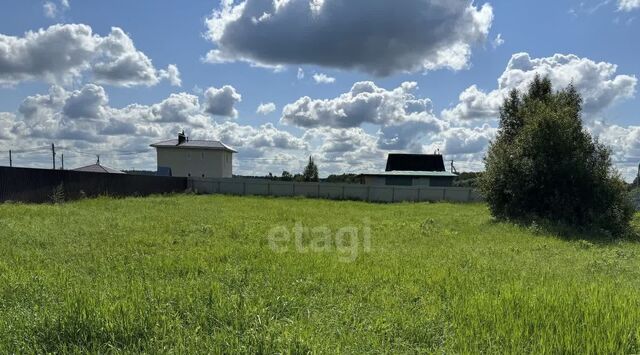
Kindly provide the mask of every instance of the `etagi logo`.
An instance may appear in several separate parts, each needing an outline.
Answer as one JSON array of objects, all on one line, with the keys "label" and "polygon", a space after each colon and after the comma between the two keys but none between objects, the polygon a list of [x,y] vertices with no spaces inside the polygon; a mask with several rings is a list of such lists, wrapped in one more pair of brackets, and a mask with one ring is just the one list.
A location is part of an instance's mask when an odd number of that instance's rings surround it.
[{"label": "etagi logo", "polygon": [[369,220],[365,219],[361,226],[346,226],[334,230],[326,226],[306,227],[300,222],[296,222],[293,228],[289,229],[284,226],[278,226],[271,229],[268,234],[269,247],[276,253],[283,253],[287,252],[292,248],[299,253],[327,253],[336,252],[339,257],[339,261],[347,263],[355,261],[358,257],[360,252],[367,253],[371,252],[371,229]]}]

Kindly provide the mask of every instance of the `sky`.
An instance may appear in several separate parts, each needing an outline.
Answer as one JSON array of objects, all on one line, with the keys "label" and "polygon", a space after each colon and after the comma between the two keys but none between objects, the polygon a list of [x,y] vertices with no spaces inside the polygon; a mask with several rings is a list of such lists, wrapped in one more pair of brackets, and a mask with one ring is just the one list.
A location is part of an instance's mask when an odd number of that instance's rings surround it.
[{"label": "sky", "polygon": [[625,179],[634,179],[640,162],[640,101],[637,96],[637,78],[640,73],[640,0],[547,1],[387,0],[199,0],[180,2],[167,0],[105,1],[53,0],[2,1],[0,24],[0,165],[8,165],[11,149],[14,166],[51,167],[51,143],[57,147],[57,159],[64,155],[66,169],[95,163],[97,154],[104,165],[121,169],[156,170],[156,156],[150,144],[175,137],[183,129],[190,138],[219,140],[235,148],[234,173],[246,175],[279,175],[285,170],[299,173],[312,155],[323,176],[336,173],[362,173],[383,170],[388,152],[441,153],[461,171],[482,171],[482,159],[497,130],[498,109],[505,94],[513,88],[524,89],[536,74],[548,76],[558,90],[573,83],[584,98],[583,125],[612,151],[612,161]]}]

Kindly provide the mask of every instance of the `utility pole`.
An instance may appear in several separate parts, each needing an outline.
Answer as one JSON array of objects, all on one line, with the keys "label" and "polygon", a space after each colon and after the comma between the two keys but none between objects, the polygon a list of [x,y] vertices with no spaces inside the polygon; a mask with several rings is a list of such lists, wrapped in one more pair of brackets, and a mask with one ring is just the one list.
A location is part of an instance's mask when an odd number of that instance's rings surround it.
[{"label": "utility pole", "polygon": [[64,154],[61,154],[61,170],[64,170]]},{"label": "utility pole", "polygon": [[56,168],[55,159],[56,154],[55,151],[55,147],[54,143],[51,144],[52,154],[52,160],[53,170],[57,169]]},{"label": "utility pole", "polygon": [[9,157],[10,167],[12,167],[12,152],[13,151],[9,150]]}]

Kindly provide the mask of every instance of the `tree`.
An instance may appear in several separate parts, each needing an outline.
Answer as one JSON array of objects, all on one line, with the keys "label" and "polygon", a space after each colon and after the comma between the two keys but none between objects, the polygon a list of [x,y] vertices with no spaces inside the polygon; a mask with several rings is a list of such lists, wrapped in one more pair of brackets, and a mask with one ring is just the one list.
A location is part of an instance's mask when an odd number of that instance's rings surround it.
[{"label": "tree", "polygon": [[313,157],[310,157],[307,165],[304,170],[302,175],[305,182],[317,182],[319,181],[319,177],[318,168],[313,159]]},{"label": "tree", "polygon": [[283,181],[293,181],[293,176],[290,172],[286,171],[283,171],[280,180]]},{"label": "tree", "polygon": [[634,212],[625,191],[625,185],[612,165],[609,149],[594,139],[583,127],[581,117],[582,98],[572,85],[561,91],[554,92],[549,78],[536,77],[524,94],[514,91],[507,97],[500,111],[500,126],[499,131],[485,158],[486,171],[480,179],[480,185],[494,217],[514,220],[527,221],[542,219],[552,222],[587,228],[597,228],[616,233],[624,232]]}]

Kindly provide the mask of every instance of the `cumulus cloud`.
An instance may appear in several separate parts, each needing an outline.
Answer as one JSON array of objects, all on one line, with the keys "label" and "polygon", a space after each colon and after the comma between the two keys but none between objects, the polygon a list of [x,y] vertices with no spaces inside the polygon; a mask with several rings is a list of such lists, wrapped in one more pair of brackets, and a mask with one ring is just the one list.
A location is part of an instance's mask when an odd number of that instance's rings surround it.
[{"label": "cumulus cloud", "polygon": [[404,82],[397,88],[390,90],[378,87],[374,82],[356,82],[348,93],[344,93],[333,99],[313,99],[307,96],[300,98],[295,102],[284,107],[281,122],[305,128],[315,128],[319,127],[334,128],[353,128],[368,124],[379,126],[379,147],[386,149],[407,149],[416,144],[417,140],[426,135],[437,133],[443,129],[444,123],[433,114],[432,103],[429,99],[416,97],[414,93],[418,87],[415,82]]},{"label": "cumulus cloud", "polygon": [[157,70],[147,56],[136,48],[132,40],[122,29],[114,27],[106,37],[94,34],[91,27],[83,24],[58,24],[45,29],[26,32],[23,37],[9,36],[0,34],[0,85],[13,85],[27,81],[42,81],[58,84],[69,84],[86,73],[92,75],[95,83],[128,87],[140,85],[151,86],[158,84],[162,79],[167,78],[174,84],[179,83],[179,74],[176,66],[170,66],[165,70]]},{"label": "cumulus cloud", "polygon": [[261,103],[258,107],[256,111],[257,114],[266,115],[268,115],[276,111],[277,107],[276,107],[275,103],[271,102],[269,103]]},{"label": "cumulus cloud", "polygon": [[600,142],[605,144],[611,148],[612,156],[612,160],[622,174],[624,178],[631,182],[638,174],[638,164],[640,161],[640,126],[628,126],[626,127],[614,124],[607,124],[600,122],[595,122],[587,127],[597,139],[598,138]]},{"label": "cumulus cloud", "polygon": [[10,140],[14,138],[12,131],[13,123],[15,122],[16,118],[15,114],[7,112],[0,112],[0,140]]},{"label": "cumulus cloud", "polygon": [[356,69],[383,76],[398,72],[414,72],[447,68],[458,70],[467,67],[473,45],[486,41],[493,19],[493,10],[489,4],[478,6],[466,0],[410,0],[399,2],[383,0],[371,0],[366,2],[347,0],[292,0],[280,1],[248,0],[237,2],[224,0],[206,21],[208,29],[207,37],[217,46],[207,54],[207,61],[215,63],[242,61],[261,66],[270,66],[308,64],[345,69]]},{"label": "cumulus cloud", "polygon": [[225,122],[214,127],[216,134],[222,141],[227,142],[233,146],[259,148],[275,148],[287,150],[304,150],[308,148],[307,143],[302,139],[294,136],[290,133],[277,129],[273,124],[269,123],[257,127],[249,126],[241,126],[234,122]]},{"label": "cumulus cloud", "polygon": [[378,148],[379,137],[368,133],[362,128],[352,128],[340,129],[324,127],[308,129],[302,137],[314,147],[313,152],[314,159],[326,169],[330,171],[341,173],[350,172],[355,172],[359,173],[381,169],[385,162],[385,152]]},{"label": "cumulus cloud", "polygon": [[159,73],[159,77],[162,79],[167,79],[170,83],[173,87],[174,86],[180,87],[182,84],[181,76],[179,70],[177,66],[173,64],[170,64],[167,68],[166,70],[160,70]]},{"label": "cumulus cloud", "polygon": [[300,80],[304,79],[305,75],[305,73],[303,69],[302,68],[298,68],[297,73],[297,79]]},{"label": "cumulus cloud", "polygon": [[500,105],[511,89],[519,89],[523,92],[536,75],[549,76],[555,88],[563,88],[572,83],[583,96],[585,112],[589,117],[599,113],[618,101],[632,97],[635,93],[637,77],[628,75],[617,75],[617,65],[605,62],[596,62],[590,59],[571,55],[557,54],[551,57],[541,58],[532,58],[526,53],[517,53],[512,56],[505,70],[498,80],[498,88],[489,92],[482,91],[477,86],[473,85],[461,93],[459,98],[460,102],[455,107],[443,111],[442,116],[449,120],[464,119],[488,119],[497,118]]},{"label": "cumulus cloud", "polygon": [[[269,123],[258,127],[240,125],[231,121],[216,122],[208,111],[207,102],[200,102],[199,97],[186,93],[175,93],[160,102],[149,105],[133,104],[120,108],[110,106],[108,96],[103,87],[93,84],[88,84],[77,90],[70,91],[58,86],[52,86],[47,94],[28,96],[14,113],[0,112],[0,149],[40,146],[47,147],[53,140],[60,150],[69,154],[64,160],[73,166],[73,152],[83,152],[75,158],[84,159],[93,152],[113,157],[115,166],[146,168],[151,169],[155,167],[155,161],[148,146],[155,141],[172,138],[184,128],[193,139],[207,139],[220,140],[240,150],[240,156],[273,156],[290,149],[298,154],[308,151],[308,143],[303,139],[280,129]],[[126,156],[117,155],[121,151],[128,151]],[[130,154],[138,151],[142,154]]]},{"label": "cumulus cloud", "polygon": [[618,6],[619,10],[628,12],[636,9],[640,8],[640,0],[618,0]]},{"label": "cumulus cloud", "polygon": [[338,128],[357,127],[364,123],[370,123],[380,125],[386,125],[408,121],[425,121],[433,119],[431,100],[416,98],[413,93],[417,88],[417,82],[406,82],[396,89],[388,90],[379,87],[373,82],[367,81],[354,83],[350,91],[332,99],[313,99],[307,96],[300,98],[295,102],[284,107],[282,121],[288,123],[307,128],[323,126]]},{"label": "cumulus cloud", "polygon": [[443,141],[442,149],[443,153],[450,155],[458,155],[484,153],[484,152],[488,146],[490,140],[494,138],[497,132],[497,129],[486,124],[480,127],[469,128],[465,127],[454,127],[442,132],[441,137]]},{"label": "cumulus cloud", "polygon": [[335,82],[337,80],[333,77],[331,77],[323,73],[317,73],[313,75],[313,77],[314,81],[318,84],[331,84]]},{"label": "cumulus cloud", "polygon": [[212,87],[206,90],[204,94],[205,100],[205,111],[210,114],[223,117],[236,118],[238,114],[237,110],[235,109],[235,105],[242,100],[241,94],[237,93],[234,87],[226,85],[219,89]]},{"label": "cumulus cloud", "polygon": [[81,90],[72,92],[66,99],[62,111],[66,117],[73,118],[97,118],[101,116],[103,107],[109,101],[106,93],[102,87],[92,84],[90,84],[83,87]]}]

